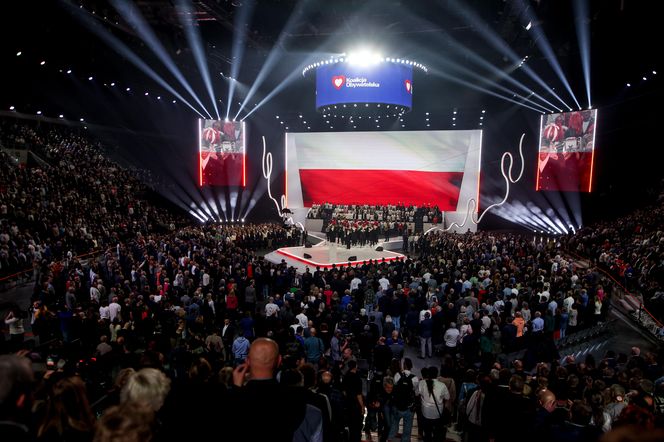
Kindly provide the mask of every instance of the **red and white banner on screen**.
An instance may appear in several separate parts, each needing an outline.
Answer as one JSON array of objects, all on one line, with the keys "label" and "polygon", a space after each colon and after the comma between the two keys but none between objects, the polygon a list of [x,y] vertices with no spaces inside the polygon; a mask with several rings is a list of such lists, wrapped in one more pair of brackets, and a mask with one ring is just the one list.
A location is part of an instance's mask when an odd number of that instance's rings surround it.
[{"label": "red and white banner on screen", "polygon": [[364,132],[287,134],[287,182],[289,207],[309,207],[315,203],[388,205],[386,204],[438,205],[443,211],[456,211],[463,193],[476,198],[478,186],[479,167],[480,131],[424,131],[420,132]]}]

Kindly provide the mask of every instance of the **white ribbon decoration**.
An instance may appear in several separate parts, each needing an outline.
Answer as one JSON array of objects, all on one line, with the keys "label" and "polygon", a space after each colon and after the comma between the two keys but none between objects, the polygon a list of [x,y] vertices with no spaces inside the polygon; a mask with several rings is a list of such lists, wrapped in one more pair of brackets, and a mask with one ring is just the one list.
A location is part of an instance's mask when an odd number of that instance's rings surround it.
[{"label": "white ribbon decoration", "polygon": [[[425,235],[435,230],[447,232],[456,226],[459,229],[464,228],[469,218],[476,226],[490,210],[496,207],[502,206],[507,200],[509,196],[510,184],[515,184],[522,178],[525,167],[525,160],[523,154],[523,141],[525,136],[525,132],[520,138],[519,147],[519,153],[521,160],[521,169],[518,177],[512,178],[512,171],[514,163],[514,156],[509,152],[504,152],[501,158],[501,172],[506,184],[506,189],[504,197],[500,202],[492,204],[485,209],[480,216],[473,214],[478,202],[473,198],[468,199],[466,214],[461,224],[454,222],[446,229],[439,227],[433,227],[423,233]],[[505,169],[505,161],[507,157],[509,160],[509,165],[506,173]]]},{"label": "white ribbon decoration", "polygon": [[[281,194],[280,201],[273,197],[271,190],[271,177],[273,169],[272,153],[266,151],[266,143],[265,136],[262,136],[263,147],[262,162],[262,170],[263,176],[267,181],[267,186],[268,196],[275,204],[279,216],[283,218],[283,210],[286,204],[286,199],[285,194]],[[292,216],[289,217],[283,222],[288,223],[300,228],[302,231],[306,231],[304,225],[300,222],[295,222]]]}]

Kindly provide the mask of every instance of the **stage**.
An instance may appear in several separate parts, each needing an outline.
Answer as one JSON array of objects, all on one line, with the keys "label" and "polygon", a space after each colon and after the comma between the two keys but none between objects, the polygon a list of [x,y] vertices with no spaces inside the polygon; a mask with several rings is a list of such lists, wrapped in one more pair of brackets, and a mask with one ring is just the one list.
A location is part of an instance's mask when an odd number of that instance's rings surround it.
[{"label": "stage", "polygon": [[[330,243],[315,235],[309,235],[321,241],[311,247],[286,247],[278,249],[265,255],[266,260],[279,265],[284,260],[290,266],[295,267],[299,273],[303,273],[307,267],[313,272],[317,267],[325,269],[348,266],[349,262],[353,266],[362,264],[370,260],[388,262],[407,257],[403,254],[395,252],[387,249],[401,249],[402,240],[396,238],[370,246],[356,246],[349,249],[340,244]],[[384,249],[379,252],[378,248]]]}]

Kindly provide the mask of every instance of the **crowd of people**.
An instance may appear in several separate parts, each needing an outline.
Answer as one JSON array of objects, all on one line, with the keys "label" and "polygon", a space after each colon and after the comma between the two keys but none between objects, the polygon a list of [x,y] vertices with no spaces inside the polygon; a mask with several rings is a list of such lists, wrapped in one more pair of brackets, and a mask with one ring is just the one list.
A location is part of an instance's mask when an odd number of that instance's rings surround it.
[{"label": "crowd of people", "polygon": [[664,232],[661,221],[664,211],[664,192],[654,204],[613,221],[600,223],[582,229],[569,239],[569,248],[584,257],[589,258],[597,265],[609,272],[631,292],[641,297],[642,301],[660,322],[664,322],[664,262],[662,261],[664,244]]},{"label": "crowd of people", "polygon": [[[579,269],[554,242],[537,242],[521,235],[483,232],[460,235],[435,231],[418,240],[418,254],[393,262],[370,261],[356,266],[313,269],[300,273],[286,264],[269,263],[257,251],[292,244],[295,240],[281,224],[184,225],[162,205],[138,204],[132,189],[111,190],[115,174],[131,185],[133,179],[119,171],[93,176],[73,158],[88,155],[111,168],[91,147],[72,147],[70,136],[53,132],[33,141],[57,153],[59,164],[47,173],[39,172],[43,166],[20,168],[2,156],[3,184],[0,196],[8,207],[2,214],[2,247],[11,257],[35,250],[24,261],[37,260],[36,282],[28,312],[15,306],[3,319],[11,338],[2,344],[0,360],[0,433],[12,440],[174,440],[215,435],[225,440],[315,441],[410,440],[415,423],[423,441],[443,440],[450,429],[468,441],[515,440],[589,441],[639,429],[655,437],[664,417],[664,381],[661,356],[634,347],[629,355],[609,352],[598,362],[591,354],[580,362],[568,357],[562,364],[555,342],[573,332],[605,321],[613,290],[595,269]],[[97,218],[79,202],[84,198],[107,213]],[[75,256],[95,247],[103,251],[93,259],[79,260]],[[80,186],[64,182],[67,168],[70,182],[77,175]],[[34,173],[42,177],[39,186],[28,180]],[[46,225],[31,224],[29,215]],[[46,142],[56,136],[60,143]]]},{"label": "crowd of people", "polygon": [[170,231],[189,222],[186,218],[165,206],[153,203],[155,195],[131,173],[101,155],[100,145],[81,133],[56,127],[20,124],[13,120],[0,120],[0,143],[4,148],[29,149],[47,161],[31,167],[15,163],[5,151],[0,153],[0,277],[29,269],[36,263],[50,263],[116,245],[118,241],[157,232]]}]

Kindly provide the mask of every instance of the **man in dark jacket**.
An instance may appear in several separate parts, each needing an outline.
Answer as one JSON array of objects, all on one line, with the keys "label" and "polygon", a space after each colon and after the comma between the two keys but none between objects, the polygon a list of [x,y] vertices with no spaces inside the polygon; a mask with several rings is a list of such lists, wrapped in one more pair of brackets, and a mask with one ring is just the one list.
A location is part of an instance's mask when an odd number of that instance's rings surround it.
[{"label": "man in dark jacket", "polygon": [[424,320],[420,323],[419,328],[420,343],[421,351],[420,358],[425,359],[423,358],[432,357],[432,345],[433,325],[433,321],[431,318],[430,312],[426,312],[424,316]]}]

